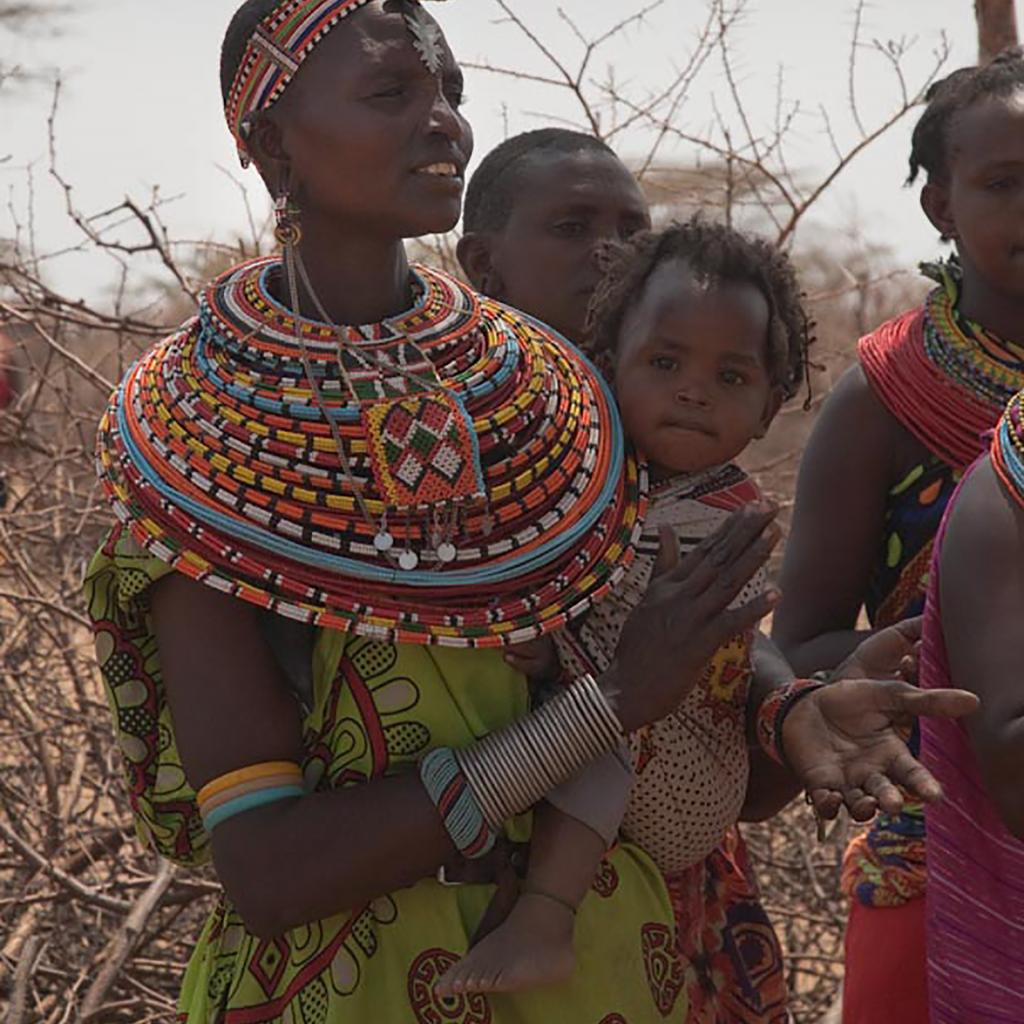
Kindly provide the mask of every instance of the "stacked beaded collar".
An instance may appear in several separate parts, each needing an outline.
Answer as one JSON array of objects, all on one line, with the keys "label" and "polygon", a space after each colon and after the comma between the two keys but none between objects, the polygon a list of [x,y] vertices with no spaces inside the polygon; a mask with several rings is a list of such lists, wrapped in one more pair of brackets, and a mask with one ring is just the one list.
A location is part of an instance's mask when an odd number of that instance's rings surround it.
[{"label": "stacked beaded collar", "polygon": [[[260,24],[252,35],[235,76],[226,107],[226,114],[230,130],[235,139],[243,165],[248,165],[249,158],[246,140],[252,115],[269,108],[279,99],[304,62],[331,31],[369,0],[283,0]],[[418,0],[409,0],[411,7],[406,19],[418,52],[434,74],[440,61],[441,38],[436,28],[418,9]]]},{"label": "stacked beaded collar", "polygon": [[966,468],[984,451],[984,437],[994,426],[1009,399],[1024,386],[1024,348],[1003,341],[958,314],[960,271],[955,261],[921,267],[925,274],[942,282],[926,299],[924,307],[890,321],[858,344],[861,363],[877,394],[892,414],[933,453],[956,469]]},{"label": "stacked beaded collar", "polygon": [[933,291],[926,303],[927,328],[925,335],[925,348],[930,359],[957,384],[977,396],[979,400],[1001,410],[1024,384],[1024,348],[995,336],[980,325],[961,316],[958,311],[961,272],[958,263],[951,261],[922,268],[930,276],[939,275],[941,286]]},{"label": "stacked beaded collar", "polygon": [[[645,505],[646,475],[625,452],[622,430],[606,385],[582,355],[533,320],[478,295],[441,271],[416,267],[417,302],[410,311],[385,324],[343,329],[344,346],[331,325],[301,319],[299,344],[293,317],[271,294],[267,283],[282,270],[279,259],[252,260],[226,273],[206,291],[198,317],[152,350],[126,375],[100,426],[99,473],[117,515],[144,549],[194,579],[298,620],[403,642],[482,646],[515,643],[559,628],[613,588],[631,563]],[[303,359],[317,377],[319,399],[307,380]]]},{"label": "stacked beaded collar", "polygon": [[1020,505],[1024,506],[1024,391],[1014,396],[1010,401],[993,436],[991,448],[991,456],[993,467],[1008,491]]}]

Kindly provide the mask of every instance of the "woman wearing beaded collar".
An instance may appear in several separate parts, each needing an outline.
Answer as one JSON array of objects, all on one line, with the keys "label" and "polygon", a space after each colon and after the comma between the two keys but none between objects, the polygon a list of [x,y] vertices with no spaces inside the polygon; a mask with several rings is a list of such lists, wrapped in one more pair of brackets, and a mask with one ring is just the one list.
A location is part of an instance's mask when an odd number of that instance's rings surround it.
[{"label": "woman wearing beaded collar", "polygon": [[[885,323],[858,342],[859,364],[847,371],[825,403],[802,463],[791,536],[781,574],[786,598],[774,619],[774,636],[800,671],[810,672],[834,666],[865,634],[855,628],[861,604],[874,629],[922,613],[935,540],[943,514],[963,472],[979,457],[1007,402],[1024,384],[1024,289],[1021,285],[1020,173],[1024,60],[1018,50],[985,65],[960,69],[930,89],[927,107],[913,132],[909,184],[924,170],[927,180],[920,194],[921,207],[943,239],[954,243],[956,252],[950,260],[921,267],[938,285],[922,304]],[[844,1024],[868,1024],[887,1016],[912,1024],[929,1020],[925,939],[927,871],[924,807],[908,804],[898,816],[880,816],[848,845],[841,884],[851,903],[846,938]]]},{"label": "woman wearing beaded collar", "polygon": [[991,439],[990,452],[970,469],[951,500],[937,537],[929,582],[921,662],[921,686],[945,687],[959,679],[981,697],[983,711],[963,724],[924,722],[922,729],[922,758],[941,780],[946,796],[942,806],[927,808],[928,868],[926,935],[930,1022],[1018,1020],[1024,993],[1024,802],[1020,785],[1024,747],[1021,728],[1020,671],[1024,640],[1021,624],[1024,595],[1024,391],[1012,398]]},{"label": "woman wearing beaded collar", "polygon": [[[662,579],[624,633],[617,665],[598,681],[584,677],[529,715],[525,683],[497,648],[552,631],[599,599],[627,570],[644,506],[645,475],[625,449],[611,400],[590,364],[552,332],[434,270],[408,267],[401,239],[454,226],[472,137],[460,113],[461,75],[438,28],[419,4],[394,0],[250,0],[237,12],[224,50],[227,118],[245,159],[255,163],[276,200],[283,258],[251,262],[228,272],[207,290],[197,318],[144,356],[123,380],[100,427],[99,469],[118,523],[89,568],[87,592],[104,679],[115,712],[139,829],[163,854],[191,864],[212,853],[226,892],[202,935],[183,984],[181,1021],[391,1021],[658,1020],[676,1005],[671,913],[663,880],[642,850],[615,848],[579,914],[577,974],[560,988],[499,998],[437,998],[433,984],[467,946],[492,892],[486,884],[441,885],[449,867],[465,882],[488,883],[513,870],[531,806],[583,764],[616,747],[625,731],[664,715],[722,641],[765,613],[772,597],[724,611],[773,546],[772,510],[749,509]],[[832,813],[842,798],[889,797],[886,774],[903,781],[920,769],[887,756],[899,746],[888,724],[908,707],[900,691],[859,682],[824,701],[812,693],[786,721],[786,750]],[[317,626],[312,659],[273,656],[267,625]],[[856,727],[858,740],[839,750],[829,722]]]}]

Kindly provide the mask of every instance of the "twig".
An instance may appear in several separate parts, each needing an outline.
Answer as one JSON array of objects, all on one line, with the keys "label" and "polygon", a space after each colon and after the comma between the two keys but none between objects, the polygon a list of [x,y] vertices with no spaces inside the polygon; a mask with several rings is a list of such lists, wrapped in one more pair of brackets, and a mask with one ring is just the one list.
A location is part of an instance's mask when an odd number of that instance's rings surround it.
[{"label": "twig", "polygon": [[35,964],[42,940],[37,936],[33,935],[26,940],[23,946],[14,977],[13,989],[9,1011],[6,1020],[6,1024],[23,1024],[27,1006],[28,990]]},{"label": "twig", "polygon": [[131,904],[126,901],[98,893],[74,879],[43,856],[4,822],[0,819],[0,832],[9,843],[21,852],[34,864],[77,897],[92,905],[118,913],[124,913],[131,909]]},{"label": "twig", "polygon": [[6,302],[0,301],[0,311],[5,317],[26,325],[51,348],[79,370],[89,381],[97,385],[105,394],[109,394],[113,389],[113,383],[70,351],[43,329],[38,320],[31,318]]},{"label": "twig", "polygon": [[102,964],[94,981],[86,993],[80,1009],[80,1018],[83,1022],[93,1019],[133,949],[148,920],[155,911],[173,879],[175,868],[169,861],[161,859],[157,872],[149,886],[136,902],[127,917],[106,947],[98,960]]}]

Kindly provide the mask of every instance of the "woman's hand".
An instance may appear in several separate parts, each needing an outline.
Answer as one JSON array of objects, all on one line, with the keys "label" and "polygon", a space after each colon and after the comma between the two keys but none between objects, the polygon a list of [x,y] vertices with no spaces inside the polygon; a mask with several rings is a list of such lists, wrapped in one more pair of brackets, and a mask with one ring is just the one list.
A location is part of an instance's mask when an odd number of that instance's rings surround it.
[{"label": "woman's hand", "polygon": [[919,616],[905,620],[879,630],[863,641],[835,671],[832,676],[837,679],[887,679],[900,678],[911,683],[917,682],[923,618]]},{"label": "woman's hand", "polygon": [[618,715],[627,732],[666,716],[698,681],[707,662],[724,642],[754,625],[777,604],[780,596],[772,587],[743,606],[730,610],[729,605],[768,558],[782,535],[774,522],[777,509],[761,502],[744,508],[733,514],[720,529],[680,560],[664,554],[678,550],[674,533],[663,530],[661,566],[665,570],[652,581],[641,604],[632,613],[623,629],[614,665],[601,679],[602,688],[617,700]]},{"label": "woman's hand", "polygon": [[[941,800],[942,790],[930,772],[912,756],[904,739],[905,731],[917,715],[956,718],[971,714],[980,706],[976,696],[966,691],[949,689],[921,690],[903,681],[845,677],[801,698],[784,719],[782,740],[787,762],[806,789],[818,816],[833,819],[844,803],[855,820],[869,820],[879,808],[887,813],[897,813],[904,802],[898,786],[925,803]],[[867,651],[868,663],[876,656],[890,658],[899,653],[899,645],[892,636]],[[861,646],[871,645],[889,631],[883,631]],[[915,641],[904,635],[912,650]]]},{"label": "woman's hand", "polygon": [[558,654],[553,640],[549,635],[508,647],[504,657],[506,663],[527,677],[530,682],[535,683],[546,681],[556,675],[559,667]]}]

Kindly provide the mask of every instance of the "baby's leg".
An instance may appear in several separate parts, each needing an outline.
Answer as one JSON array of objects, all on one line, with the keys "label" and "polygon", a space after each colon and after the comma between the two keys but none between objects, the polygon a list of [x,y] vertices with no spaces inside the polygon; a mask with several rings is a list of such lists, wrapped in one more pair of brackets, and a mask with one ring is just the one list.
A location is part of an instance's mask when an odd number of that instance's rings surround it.
[{"label": "baby's leg", "polygon": [[468,992],[511,992],[566,981],[574,971],[573,930],[576,909],[589,888],[606,849],[605,840],[586,825],[545,802],[536,808],[527,877],[513,908],[504,922],[480,941],[436,984],[439,995]]},{"label": "baby's leg", "polygon": [[601,860],[616,835],[633,780],[627,754],[621,752],[596,761],[569,782],[557,788],[536,808],[527,876],[518,899],[505,921],[481,940],[437,984],[439,994],[516,991],[565,981],[574,970],[573,932],[575,912],[590,887]]}]

